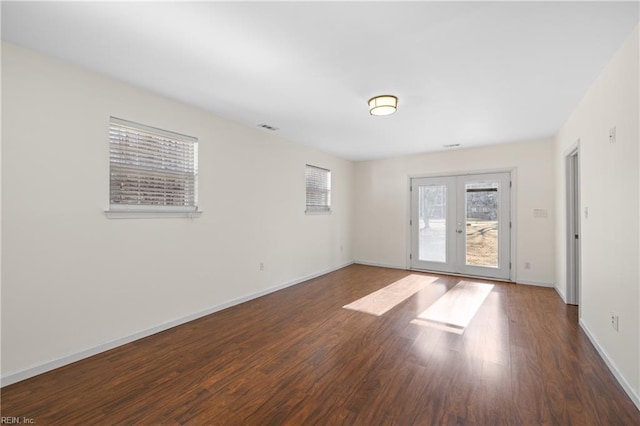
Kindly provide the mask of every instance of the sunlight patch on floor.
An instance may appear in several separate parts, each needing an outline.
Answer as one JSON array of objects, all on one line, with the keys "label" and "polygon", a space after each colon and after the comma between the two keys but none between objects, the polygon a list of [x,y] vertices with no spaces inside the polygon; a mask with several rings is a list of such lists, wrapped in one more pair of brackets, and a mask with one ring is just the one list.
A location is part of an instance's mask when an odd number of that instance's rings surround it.
[{"label": "sunlight patch on floor", "polygon": [[421,326],[429,327],[448,332],[458,334],[464,334],[465,328],[449,325],[442,323],[429,321],[416,318],[409,323]]},{"label": "sunlight patch on floor", "polygon": [[415,294],[437,279],[437,277],[427,276],[412,274],[368,295],[342,307],[347,309],[354,310],[378,316],[382,315]]},{"label": "sunlight patch on floor", "polygon": [[415,319],[410,322],[413,324],[433,327],[458,334],[462,334],[486,299],[494,286],[490,284],[462,281],[442,296]]}]

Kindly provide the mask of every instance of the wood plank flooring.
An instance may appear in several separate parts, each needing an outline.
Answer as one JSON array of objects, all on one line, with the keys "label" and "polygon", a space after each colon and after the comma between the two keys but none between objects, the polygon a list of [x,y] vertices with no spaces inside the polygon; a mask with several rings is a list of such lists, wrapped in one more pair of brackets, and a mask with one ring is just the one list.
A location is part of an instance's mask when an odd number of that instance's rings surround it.
[{"label": "wood plank flooring", "polygon": [[341,307],[408,276],[414,272],[355,265],[220,312],[2,389],[2,415],[32,418],[40,425],[180,425],[495,425],[640,425],[640,414],[613,377],[577,324],[577,307],[564,305],[553,289],[497,283],[462,335],[410,323],[462,278],[442,276],[380,317]]}]

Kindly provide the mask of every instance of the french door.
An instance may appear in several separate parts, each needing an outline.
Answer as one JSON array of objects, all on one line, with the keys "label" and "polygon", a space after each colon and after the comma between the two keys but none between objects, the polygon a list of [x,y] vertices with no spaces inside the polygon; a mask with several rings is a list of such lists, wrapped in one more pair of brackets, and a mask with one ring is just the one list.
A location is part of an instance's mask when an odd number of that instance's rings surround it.
[{"label": "french door", "polygon": [[410,264],[412,269],[417,269],[503,279],[510,279],[510,173],[485,174],[420,178],[411,178],[411,247]]}]

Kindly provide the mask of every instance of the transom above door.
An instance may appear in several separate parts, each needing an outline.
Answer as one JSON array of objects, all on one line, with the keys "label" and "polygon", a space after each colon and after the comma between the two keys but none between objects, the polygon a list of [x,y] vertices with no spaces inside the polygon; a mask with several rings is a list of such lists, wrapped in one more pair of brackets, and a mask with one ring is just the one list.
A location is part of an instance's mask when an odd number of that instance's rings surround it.
[{"label": "transom above door", "polygon": [[411,245],[410,264],[412,269],[416,269],[503,279],[510,279],[510,220],[510,173],[500,173],[420,178],[412,178],[410,183],[411,199]]}]

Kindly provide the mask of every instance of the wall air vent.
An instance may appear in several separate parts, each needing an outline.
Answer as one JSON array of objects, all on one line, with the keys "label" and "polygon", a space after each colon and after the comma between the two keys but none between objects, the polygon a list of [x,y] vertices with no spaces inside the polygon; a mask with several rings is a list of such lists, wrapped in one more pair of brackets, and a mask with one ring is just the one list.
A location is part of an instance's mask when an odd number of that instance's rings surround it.
[{"label": "wall air vent", "polygon": [[272,131],[277,131],[278,129],[279,128],[266,124],[259,124],[256,126]]},{"label": "wall air vent", "polygon": [[457,144],[448,144],[442,146],[445,148],[453,148],[458,147],[461,145],[456,143]]}]

